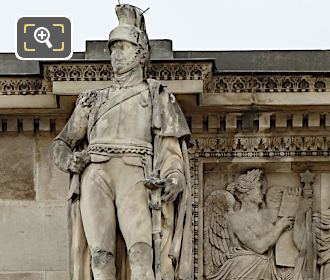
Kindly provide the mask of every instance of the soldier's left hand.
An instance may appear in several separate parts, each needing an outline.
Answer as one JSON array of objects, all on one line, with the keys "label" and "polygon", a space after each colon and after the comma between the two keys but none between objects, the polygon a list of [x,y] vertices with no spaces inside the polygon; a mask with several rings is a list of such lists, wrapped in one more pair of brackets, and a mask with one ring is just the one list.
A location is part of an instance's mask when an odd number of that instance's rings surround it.
[{"label": "soldier's left hand", "polygon": [[166,202],[170,202],[175,200],[179,194],[179,193],[183,191],[182,180],[184,179],[182,174],[180,173],[171,173],[166,179],[165,187],[162,196],[162,201]]}]

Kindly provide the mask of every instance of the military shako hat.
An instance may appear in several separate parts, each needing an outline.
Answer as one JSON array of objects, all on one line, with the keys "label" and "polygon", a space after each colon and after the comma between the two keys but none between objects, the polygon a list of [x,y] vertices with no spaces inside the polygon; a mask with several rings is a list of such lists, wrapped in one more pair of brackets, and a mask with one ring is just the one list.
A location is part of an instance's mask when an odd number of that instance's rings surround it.
[{"label": "military shako hat", "polygon": [[146,32],[145,21],[142,10],[137,7],[127,4],[116,5],[116,13],[119,21],[119,25],[110,32],[108,43],[109,48],[113,42],[122,40],[130,42],[141,47],[143,50],[148,52],[149,48],[148,37]]}]

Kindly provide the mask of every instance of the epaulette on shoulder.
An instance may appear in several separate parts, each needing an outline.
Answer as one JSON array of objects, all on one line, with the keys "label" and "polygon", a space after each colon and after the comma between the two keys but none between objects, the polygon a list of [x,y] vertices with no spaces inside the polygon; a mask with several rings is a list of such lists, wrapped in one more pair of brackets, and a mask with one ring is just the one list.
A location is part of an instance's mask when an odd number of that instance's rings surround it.
[{"label": "epaulette on shoulder", "polygon": [[76,107],[79,103],[80,106],[85,107],[90,107],[96,102],[98,94],[98,90],[92,90],[90,91],[86,91],[80,94],[79,95],[76,101]]}]

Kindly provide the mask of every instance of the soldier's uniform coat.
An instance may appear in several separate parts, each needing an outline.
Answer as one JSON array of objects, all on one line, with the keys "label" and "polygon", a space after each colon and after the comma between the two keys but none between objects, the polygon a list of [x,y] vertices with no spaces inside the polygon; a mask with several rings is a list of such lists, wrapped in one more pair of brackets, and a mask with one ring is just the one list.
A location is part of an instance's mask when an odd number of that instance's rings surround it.
[{"label": "soldier's uniform coat", "polygon": [[[69,121],[54,141],[51,148],[51,154],[57,166],[64,171],[69,172],[70,156],[73,150],[86,149],[91,157],[91,162],[80,176],[76,174],[72,176],[69,195],[70,203],[69,224],[71,232],[70,237],[70,266],[71,278],[77,280],[91,280],[90,259],[90,248],[100,248],[115,254],[118,242],[116,226],[118,224],[128,250],[136,243],[144,242],[152,246],[150,211],[148,207],[148,194],[141,180],[150,177],[152,171],[159,169],[161,178],[165,178],[173,173],[181,174],[184,190],[175,204],[169,203],[164,207],[164,215],[162,247],[163,251],[162,258],[163,279],[172,279],[175,272],[175,279],[189,279],[191,255],[189,250],[180,259],[180,253],[190,247],[191,237],[190,191],[186,184],[184,162],[180,146],[190,134],[185,118],[173,95],[166,90],[159,82],[151,79],[132,88],[120,90],[111,88],[86,92],[78,97],[75,109]],[[119,279],[125,279],[124,272],[119,270]]]}]

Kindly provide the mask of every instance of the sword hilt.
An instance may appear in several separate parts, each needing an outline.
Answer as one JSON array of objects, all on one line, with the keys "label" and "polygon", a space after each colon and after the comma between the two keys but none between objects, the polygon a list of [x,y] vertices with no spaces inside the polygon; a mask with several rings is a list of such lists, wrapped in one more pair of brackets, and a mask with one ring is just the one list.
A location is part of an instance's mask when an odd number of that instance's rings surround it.
[{"label": "sword hilt", "polygon": [[166,179],[161,179],[153,177],[144,180],[144,184],[147,189],[150,190],[150,196],[149,207],[152,209],[157,210],[161,210],[161,192],[164,187],[165,187]]},{"label": "sword hilt", "polygon": [[152,177],[148,179],[146,179],[144,180],[144,184],[147,189],[151,190],[155,190],[164,188],[165,184],[168,181],[165,179],[163,179]]}]

